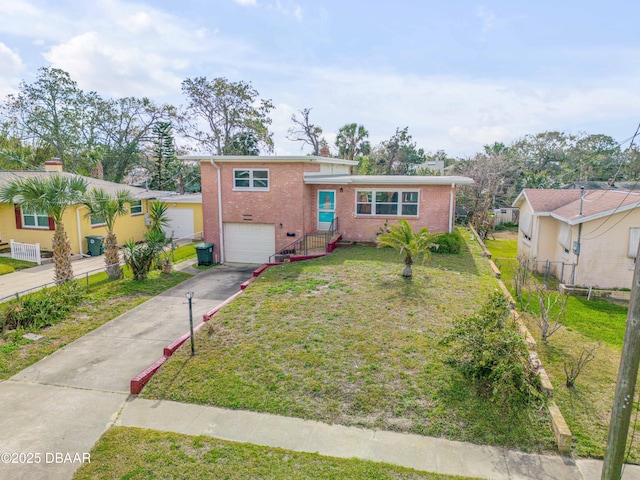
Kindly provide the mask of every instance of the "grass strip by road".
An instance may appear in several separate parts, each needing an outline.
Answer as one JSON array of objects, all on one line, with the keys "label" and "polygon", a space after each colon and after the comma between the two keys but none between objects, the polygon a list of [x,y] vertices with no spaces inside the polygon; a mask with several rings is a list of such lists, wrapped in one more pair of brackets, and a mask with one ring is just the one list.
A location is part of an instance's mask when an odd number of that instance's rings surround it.
[{"label": "grass strip by road", "polygon": [[226,307],[196,336],[196,355],[191,358],[189,349],[181,348],[146,386],[142,396],[229,408],[250,410],[341,424],[422,434],[533,451],[549,451],[555,449],[546,411],[529,405],[515,410],[495,403],[445,363],[449,350],[439,343],[457,317],[473,313],[498,286],[476,244],[469,243],[459,255],[435,254],[428,265],[414,265],[414,280],[401,278],[402,261],[396,251],[359,246],[338,250],[324,258],[269,268],[237,299]]},{"label": "grass strip by road", "polygon": [[[0,339],[0,379],[6,379],[57,350],[140,304],[191,277],[188,273],[177,272],[162,274],[159,270],[152,271],[146,280],[136,281],[131,278],[128,269],[124,268],[125,278],[112,282],[108,281],[106,273],[102,272],[89,277],[89,285],[84,299],[63,321],[35,332],[44,338],[34,341],[22,338],[23,331],[11,333]],[[0,306],[0,313],[10,304],[6,303]]]},{"label": "grass strip by road", "polygon": [[164,478],[198,480],[223,478],[227,480],[262,479],[343,479],[358,480],[362,479],[425,480],[464,480],[464,478],[421,472],[397,466],[358,459],[343,459],[227,441],[201,436],[192,436],[126,427],[113,427],[104,434],[91,451],[91,462],[83,465],[74,475],[73,480],[120,479],[151,479]]},{"label": "grass strip by road", "polygon": [[21,270],[35,266],[36,264],[32,262],[28,262],[20,260],[13,259],[8,257],[0,256],[0,275],[11,273],[17,270]]},{"label": "grass strip by road", "polygon": [[[604,454],[615,387],[626,323],[628,307],[600,299],[589,300],[579,297],[569,297],[563,327],[546,342],[541,342],[538,328],[532,315],[524,315],[529,329],[538,342],[538,353],[555,387],[554,397],[564,416],[574,437],[574,450],[579,456],[601,458]],[[502,260],[502,270],[506,285],[513,291],[511,269],[516,265],[514,248],[518,240],[487,240],[487,246],[494,256],[504,255],[503,259],[512,251],[513,264],[509,264],[508,260]],[[585,348],[589,349],[599,345],[595,358],[582,371],[574,388],[566,387],[565,365],[570,366]],[[626,461],[640,464],[640,425],[634,412],[628,443],[629,453]],[[537,306],[532,298],[532,313],[536,314]]]}]

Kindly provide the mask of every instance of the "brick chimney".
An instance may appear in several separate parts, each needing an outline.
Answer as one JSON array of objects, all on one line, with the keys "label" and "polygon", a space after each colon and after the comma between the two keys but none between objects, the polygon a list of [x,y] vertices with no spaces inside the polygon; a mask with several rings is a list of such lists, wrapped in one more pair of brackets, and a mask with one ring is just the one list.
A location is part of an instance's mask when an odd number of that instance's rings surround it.
[{"label": "brick chimney", "polygon": [[319,151],[321,157],[330,157],[330,151],[329,147],[325,145],[326,146],[322,146]]},{"label": "brick chimney", "polygon": [[45,161],[45,171],[50,172],[63,172],[63,164],[60,158],[52,158],[51,160]]}]

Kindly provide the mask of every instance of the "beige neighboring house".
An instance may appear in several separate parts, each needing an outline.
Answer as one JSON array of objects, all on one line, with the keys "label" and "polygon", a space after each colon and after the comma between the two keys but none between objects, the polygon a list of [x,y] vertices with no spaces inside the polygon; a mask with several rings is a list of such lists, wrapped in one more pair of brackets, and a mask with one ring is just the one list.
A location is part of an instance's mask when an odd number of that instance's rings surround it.
[{"label": "beige neighboring house", "polygon": [[613,189],[605,190],[595,190],[523,189],[512,205],[520,209],[518,240],[518,254],[535,260],[538,271],[548,270],[564,283],[603,288],[631,288],[640,235],[640,192]]}]

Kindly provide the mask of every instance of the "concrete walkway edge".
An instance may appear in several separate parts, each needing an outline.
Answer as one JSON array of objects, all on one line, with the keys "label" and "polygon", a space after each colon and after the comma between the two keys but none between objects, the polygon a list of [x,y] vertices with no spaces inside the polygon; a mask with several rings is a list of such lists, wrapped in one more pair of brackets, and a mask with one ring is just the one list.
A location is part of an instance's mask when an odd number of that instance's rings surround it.
[{"label": "concrete walkway edge", "polygon": [[[541,455],[412,434],[358,428],[255,412],[227,409],[162,400],[151,400],[130,396],[114,425],[118,426],[135,427],[193,435],[203,435],[233,441],[342,458],[357,458],[403,466],[421,471],[494,480],[536,479],[561,480],[595,480],[600,478],[602,462],[598,460],[577,460],[557,455]],[[624,480],[640,479],[640,466],[626,466]]]}]

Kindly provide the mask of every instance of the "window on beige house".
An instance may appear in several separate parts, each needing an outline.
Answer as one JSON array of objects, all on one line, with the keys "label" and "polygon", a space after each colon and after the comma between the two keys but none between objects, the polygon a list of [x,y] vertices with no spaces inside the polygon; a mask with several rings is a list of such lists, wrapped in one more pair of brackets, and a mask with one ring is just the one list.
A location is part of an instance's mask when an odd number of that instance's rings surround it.
[{"label": "window on beige house", "polygon": [[640,244],[640,228],[632,227],[629,234],[629,245],[627,257],[631,258],[636,258],[639,242]]},{"label": "window on beige house", "polygon": [[528,212],[521,212],[519,223],[520,229],[522,231],[524,239],[524,243],[528,245],[531,241],[532,237],[532,215]]},{"label": "window on beige house", "polygon": [[558,237],[558,242],[563,249],[563,257],[568,258],[569,252],[570,252],[572,233],[572,229],[570,225],[566,223],[562,223],[560,226],[560,229]]}]

